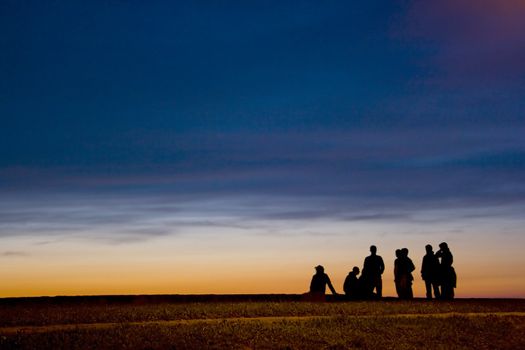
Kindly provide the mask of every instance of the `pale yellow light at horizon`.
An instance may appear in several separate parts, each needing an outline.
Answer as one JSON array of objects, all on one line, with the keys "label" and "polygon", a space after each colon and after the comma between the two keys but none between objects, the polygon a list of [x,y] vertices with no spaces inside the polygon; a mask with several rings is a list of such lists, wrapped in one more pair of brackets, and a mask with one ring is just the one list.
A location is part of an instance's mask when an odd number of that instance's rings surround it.
[{"label": "pale yellow light at horizon", "polygon": [[[416,296],[424,296],[424,286],[418,274],[425,244],[430,243],[427,236],[407,234],[379,235],[374,232],[384,232],[382,225],[332,225],[320,222],[318,226],[310,224],[309,230],[325,229],[326,235],[306,234],[300,231],[285,235],[275,235],[247,233],[242,230],[216,230],[213,235],[193,230],[192,234],[160,237],[142,242],[109,245],[82,240],[69,240],[43,245],[30,245],[34,238],[29,237],[6,240],[12,250],[26,248],[27,255],[1,257],[0,277],[4,283],[0,287],[0,297],[55,295],[150,294],[211,294],[270,293],[302,293],[307,291],[315,264],[323,264],[337,291],[342,293],[342,284],[349,270],[355,265],[361,267],[370,244],[376,244],[385,261],[384,294],[394,296],[393,271],[394,249],[407,246],[416,267],[414,289]],[[459,276],[457,293],[458,297],[525,297],[525,283],[522,278],[525,273],[525,263],[514,237],[501,237],[495,242],[492,236],[476,233],[476,240],[467,233],[456,237],[447,237],[455,258],[455,266]]]}]

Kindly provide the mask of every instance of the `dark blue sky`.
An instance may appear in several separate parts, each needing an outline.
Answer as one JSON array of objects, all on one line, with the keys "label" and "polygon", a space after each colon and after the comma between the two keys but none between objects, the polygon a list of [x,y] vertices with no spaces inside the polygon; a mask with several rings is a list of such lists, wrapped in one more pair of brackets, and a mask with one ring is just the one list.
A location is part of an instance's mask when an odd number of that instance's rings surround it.
[{"label": "dark blue sky", "polygon": [[[392,269],[395,249],[407,247],[416,266],[421,260],[425,245],[448,241],[460,279],[458,297],[525,297],[525,259],[522,253],[525,240],[525,3],[521,0],[222,1],[56,0],[50,1],[0,0],[0,282],[0,296],[171,293],[301,293],[307,286],[315,265],[323,264],[337,287],[353,266],[361,266],[371,244],[376,244],[386,264],[385,295],[394,295]],[[422,282],[416,277],[415,294],[424,295]]]},{"label": "dark blue sky", "polygon": [[44,1],[6,1],[0,3],[0,190],[6,198],[25,198],[41,193],[61,195],[170,196],[230,197],[240,195],[330,198],[313,211],[325,216],[369,205],[384,214],[402,208],[508,205],[525,201],[525,10],[519,2],[469,1],[386,1],[272,2]]}]

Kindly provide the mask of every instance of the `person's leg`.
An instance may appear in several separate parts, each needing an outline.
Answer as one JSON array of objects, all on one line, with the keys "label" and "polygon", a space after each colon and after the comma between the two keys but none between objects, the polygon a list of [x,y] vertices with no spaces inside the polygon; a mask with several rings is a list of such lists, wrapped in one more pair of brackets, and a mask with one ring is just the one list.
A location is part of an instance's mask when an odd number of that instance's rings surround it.
[{"label": "person's leg", "polygon": [[432,286],[434,291],[434,295],[436,299],[440,299],[441,297],[439,286],[440,285],[436,283],[432,283]]},{"label": "person's leg", "polygon": [[425,280],[426,294],[426,298],[428,299],[432,299],[432,284],[430,280]]},{"label": "person's leg", "polygon": [[443,283],[442,287],[441,292],[442,299],[446,300],[450,300],[453,299],[453,289],[449,283]]},{"label": "person's leg", "polygon": [[377,297],[380,298],[382,297],[382,280],[380,276],[379,276],[376,281]]},{"label": "person's leg", "polygon": [[405,299],[406,297],[406,280],[403,275],[399,276],[399,298],[401,299]]},{"label": "person's leg", "polygon": [[369,277],[365,278],[363,278],[361,282],[361,293],[363,298],[366,299],[370,299],[372,295],[373,288],[374,288],[373,284],[373,280]]},{"label": "person's leg", "polygon": [[444,276],[443,283],[444,287],[442,290],[442,296],[444,299],[451,300],[454,298],[454,287],[455,283],[454,279],[455,279],[453,272],[453,270],[448,270],[446,274]]},{"label": "person's leg", "polygon": [[397,292],[399,299],[404,299],[405,293],[405,282],[403,277],[401,276],[400,276],[397,283]]}]

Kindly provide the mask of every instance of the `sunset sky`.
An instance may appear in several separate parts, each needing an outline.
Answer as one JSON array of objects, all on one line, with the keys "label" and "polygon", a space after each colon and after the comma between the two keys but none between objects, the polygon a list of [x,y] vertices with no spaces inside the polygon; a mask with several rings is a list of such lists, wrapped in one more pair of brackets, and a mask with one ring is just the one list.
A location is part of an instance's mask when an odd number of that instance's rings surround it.
[{"label": "sunset sky", "polygon": [[0,0],[0,297],[21,296],[110,294],[299,293],[307,291],[315,265],[322,264],[339,292],[351,267],[361,266],[372,243],[385,260],[384,295],[394,295],[393,266],[395,248],[407,247],[416,266],[414,288],[416,296],[425,296],[419,272],[425,244],[449,243],[458,277],[458,297],[525,297],[525,0],[217,1],[38,1]]}]

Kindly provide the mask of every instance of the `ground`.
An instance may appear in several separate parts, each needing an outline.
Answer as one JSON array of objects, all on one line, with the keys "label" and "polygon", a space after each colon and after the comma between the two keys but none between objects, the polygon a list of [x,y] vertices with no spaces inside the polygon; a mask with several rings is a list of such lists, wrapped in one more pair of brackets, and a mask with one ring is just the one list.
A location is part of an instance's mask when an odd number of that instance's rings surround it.
[{"label": "ground", "polygon": [[511,349],[525,348],[525,300],[469,299],[441,302],[421,300],[407,301],[390,300],[374,301],[332,301],[319,303],[303,302],[299,296],[275,296],[151,296],[0,299],[0,349],[214,349],[311,349],[396,348],[403,349],[436,348]]}]

